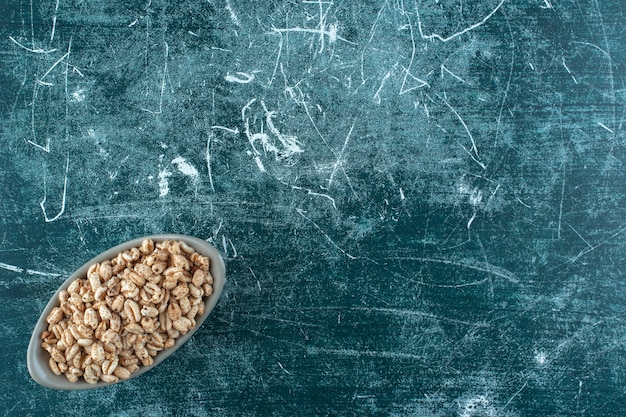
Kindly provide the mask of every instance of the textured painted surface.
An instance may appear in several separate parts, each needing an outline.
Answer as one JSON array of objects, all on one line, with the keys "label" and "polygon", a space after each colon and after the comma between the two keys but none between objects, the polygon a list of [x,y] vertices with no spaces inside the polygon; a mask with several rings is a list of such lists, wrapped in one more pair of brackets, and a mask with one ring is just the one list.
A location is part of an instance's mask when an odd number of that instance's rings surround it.
[{"label": "textured painted surface", "polygon": [[[373,2],[212,0],[125,2],[11,0],[0,4],[0,401],[3,415],[160,415],[368,415],[423,416],[621,415],[626,406],[626,307],[625,66],[626,6],[619,0],[385,1]],[[67,274],[98,252],[133,237],[163,232],[185,233],[212,241],[226,257],[228,272],[225,293],[214,314],[186,346],[148,375],[111,388],[75,394],[40,388],[26,373],[25,352],[32,327],[45,303]]]}]

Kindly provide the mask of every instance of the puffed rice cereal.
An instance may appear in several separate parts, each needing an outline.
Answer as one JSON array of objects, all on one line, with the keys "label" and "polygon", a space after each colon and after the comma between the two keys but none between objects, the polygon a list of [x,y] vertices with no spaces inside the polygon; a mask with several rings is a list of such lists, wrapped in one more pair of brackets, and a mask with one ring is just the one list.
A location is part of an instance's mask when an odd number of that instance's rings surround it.
[{"label": "puffed rice cereal", "polygon": [[111,382],[127,379],[142,366],[149,366],[159,352],[174,346],[177,338],[185,334],[196,325],[195,317],[204,313],[203,298],[212,294],[213,277],[209,271],[210,259],[198,253],[183,241],[169,240],[157,243],[145,238],[140,246],[123,252],[109,260],[91,265],[85,278],[78,278],[59,294],[59,305],[53,309],[46,319],[49,328],[41,334],[42,346],[50,355],[49,366],[55,375],[64,375],[71,383],[81,379],[95,385],[98,381]]}]

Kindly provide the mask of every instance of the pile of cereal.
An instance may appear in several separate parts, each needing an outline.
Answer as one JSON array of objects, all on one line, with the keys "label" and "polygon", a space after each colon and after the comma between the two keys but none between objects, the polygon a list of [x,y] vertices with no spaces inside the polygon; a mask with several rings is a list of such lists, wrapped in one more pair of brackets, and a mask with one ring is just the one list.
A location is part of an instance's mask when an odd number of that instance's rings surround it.
[{"label": "pile of cereal", "polygon": [[205,304],[203,298],[213,293],[213,278],[209,272],[210,258],[201,255],[182,241],[167,240],[156,244],[151,239],[144,239],[141,246],[118,254],[115,258],[92,265],[89,269],[86,278],[79,278],[59,294],[59,306],[54,308],[47,317],[48,329],[42,333],[42,346],[50,355],[49,364],[52,371],[58,375],[64,374],[69,381],[76,382],[81,377],[91,385],[99,381],[110,382],[126,379],[142,365],[149,366],[158,353],[173,346],[177,338],[185,334],[196,325],[195,316],[204,314]]}]

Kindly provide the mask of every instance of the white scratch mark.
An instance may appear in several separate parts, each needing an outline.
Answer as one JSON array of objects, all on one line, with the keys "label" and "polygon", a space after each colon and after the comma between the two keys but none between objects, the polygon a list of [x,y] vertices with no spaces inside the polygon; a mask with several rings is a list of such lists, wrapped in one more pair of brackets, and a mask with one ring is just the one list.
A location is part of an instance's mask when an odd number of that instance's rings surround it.
[{"label": "white scratch mark", "polygon": [[303,152],[297,137],[283,134],[278,129],[274,124],[274,119],[277,113],[269,110],[263,101],[260,102],[265,112],[265,123],[272,134],[276,137],[283,147],[283,150],[276,146],[268,134],[263,132],[251,134],[249,120],[246,116],[246,112],[257,99],[252,99],[244,107],[241,111],[242,118],[245,126],[245,133],[255,154],[255,159],[260,170],[265,171],[265,168],[261,169],[260,158],[261,152],[255,147],[255,142],[260,141],[264,151],[273,153],[277,161],[289,158],[295,154]]},{"label": "white scratch mark", "polygon": [[169,184],[168,179],[171,175],[171,172],[165,168],[161,170],[160,170],[158,175],[159,183],[159,197],[165,197],[169,192]]},{"label": "white scratch mark", "polygon": [[223,225],[223,221],[221,219],[217,227],[213,232],[213,235],[214,237],[217,236],[217,235],[221,229]]},{"label": "white scratch mark", "polygon": [[[325,37],[323,32],[326,30],[326,20],[325,20],[327,12],[330,10],[330,5],[325,13],[324,11],[323,2],[320,0],[316,1],[310,1],[303,4],[313,4],[318,6],[319,12],[319,23],[316,25],[319,30],[319,43],[320,41],[319,53],[323,52],[325,44]],[[332,3],[329,4],[332,6]],[[312,20],[312,15],[311,18]]]},{"label": "white scratch mark", "polygon": [[[404,68],[405,73],[400,90],[400,96],[410,91],[427,86],[430,87],[427,82],[423,80],[418,78],[410,73],[411,68],[414,61],[416,51],[416,47],[413,30],[413,26],[408,13],[404,13],[404,6],[402,1],[403,14],[407,17],[408,26],[410,33],[412,48],[411,56],[409,62],[408,68]],[[405,89],[406,82],[409,75],[415,82],[416,80],[417,84],[407,89]]]},{"label": "white scratch mark", "polygon": [[212,192],[215,192],[214,184],[212,175],[211,160],[211,149],[210,151],[211,144],[211,140],[213,136],[213,132],[209,132],[207,140],[205,156],[209,181]]},{"label": "white scratch mark", "polygon": [[167,42],[164,42],[164,63],[163,72],[161,80],[159,100],[158,111],[155,111],[145,108],[140,109],[151,114],[157,115],[162,114],[163,106],[163,101],[165,92],[165,88],[167,84],[166,80],[169,76],[168,64],[169,54],[169,46]]},{"label": "white scratch mark", "polygon": [[308,195],[310,195],[319,196],[327,199],[330,200],[332,205],[335,210],[337,209],[335,202],[335,199],[330,196],[326,194],[320,193],[315,192],[310,189],[293,185],[292,188],[293,189],[307,191]]},{"label": "white scratch mark", "polygon": [[545,352],[543,351],[539,351],[535,353],[534,359],[537,365],[542,366],[546,364],[547,360],[547,356]]},{"label": "white scratch mark", "polygon": [[466,28],[447,37],[434,33],[430,35],[426,35],[423,33],[421,20],[418,7],[416,1],[416,6],[418,29],[422,38],[426,40],[430,40],[437,39],[442,42],[447,42],[470,31],[475,29],[479,27],[488,21],[500,8],[504,4],[506,0],[501,0],[499,4],[487,15],[480,21]]},{"label": "white scratch mark", "polygon": [[577,41],[573,41],[572,43],[577,44],[588,46],[598,50],[604,55],[606,56],[611,63],[611,65],[614,65],[612,58],[609,53],[605,50],[594,44],[586,42]]},{"label": "white scratch mark", "polygon": [[238,128],[230,128],[223,126],[218,125],[215,125],[211,126],[211,129],[217,129],[226,131],[233,134],[239,134],[240,132]]},{"label": "white scratch mark", "polygon": [[532,208],[533,207],[523,202],[520,198],[516,196],[517,197],[515,197],[518,202],[524,206],[528,208]]},{"label": "white scratch mark", "polygon": [[3,269],[11,271],[20,273],[24,271],[24,269],[16,266],[0,262],[0,268]]},{"label": "white scratch mark", "polygon": [[626,231],[626,225],[614,233],[607,238],[593,246],[581,251],[574,257],[569,261],[570,264],[574,264],[576,262],[582,257],[607,243],[624,232]]},{"label": "white scratch mark", "polygon": [[437,263],[447,265],[462,267],[482,272],[502,278],[506,279],[508,281],[516,284],[520,284],[520,282],[514,274],[507,270],[488,263],[477,261],[470,259],[438,258],[418,257],[395,257],[395,261],[406,260],[429,263]]},{"label": "white scratch mark", "polygon": [[243,107],[241,112],[243,121],[247,120],[245,116],[246,111],[250,110],[251,106],[256,102],[256,98],[253,98]]},{"label": "white scratch mark", "polygon": [[566,175],[565,164],[563,164],[563,175],[561,191],[560,205],[559,210],[558,219],[558,223],[557,236],[559,240],[561,237],[561,231],[562,217],[563,209],[564,195],[565,187]]},{"label": "white scratch mark", "polygon": [[462,417],[472,417],[478,415],[485,415],[489,416],[494,415],[495,411],[491,405],[490,401],[488,399],[485,395],[480,395],[476,397],[468,399],[465,403],[463,411],[460,415]]},{"label": "white scratch mark", "polygon": [[225,255],[228,256],[228,251],[226,239],[225,235],[222,235],[222,242],[223,250]]},{"label": "white scratch mark", "polygon": [[281,34],[291,32],[307,33],[320,35],[322,38],[328,36],[330,44],[334,43],[338,40],[353,45],[357,44],[342,37],[337,34],[338,29],[337,25],[332,24],[327,27],[329,28],[315,29],[298,27],[288,28],[278,28],[272,27],[272,31]]},{"label": "white scratch mark", "polygon": [[[260,172],[267,172],[260,158],[261,153],[256,149],[255,145],[255,141],[260,139],[263,144],[264,141],[269,142],[269,139],[266,134],[252,134],[250,131],[249,120],[246,116],[246,111],[249,110],[252,104],[256,102],[256,99],[251,99],[242,109],[241,113],[243,122],[244,120],[245,133],[254,153],[254,159],[257,166]],[[248,152],[249,155],[252,155],[252,152]]]},{"label": "white scratch mark", "polygon": [[475,211],[472,216],[469,220],[466,227],[467,227],[468,231],[471,227],[471,226],[475,219],[477,215],[477,212]]},{"label": "white scratch mark", "polygon": [[226,5],[225,7],[228,12],[229,12],[230,16],[232,22],[235,26],[240,27],[240,22],[231,5],[229,0],[226,0]]},{"label": "white scratch mark", "polygon": [[568,223],[566,223],[571,229],[589,248],[593,248],[593,246],[577,231],[573,226]]},{"label": "white scratch mark", "polygon": [[381,100],[380,93],[382,90],[386,82],[390,77],[392,73],[392,71],[396,68],[397,64],[396,62],[392,68],[392,69],[387,72],[383,77],[381,81],[380,85],[378,89],[374,95],[374,98],[377,104],[381,104]]},{"label": "white scratch mark", "polygon": [[[36,143],[32,140],[29,140],[26,142],[48,153],[50,152],[50,143],[51,139],[49,138],[47,138],[45,147]],[[34,125],[33,127],[33,135],[34,133]],[[33,106],[34,108],[34,103]]]},{"label": "white scratch mark", "polygon": [[35,34],[34,15],[33,0],[30,0],[30,19],[31,39],[31,43],[33,46],[33,50],[35,47],[34,48],[35,39]]},{"label": "white scratch mark", "polygon": [[40,80],[38,80],[34,81],[38,84],[42,85],[43,86],[54,86],[54,83],[42,81]]},{"label": "white scratch mark", "polygon": [[198,179],[198,172],[196,168],[192,165],[187,162],[184,158],[178,156],[171,161],[171,165],[172,164],[176,165],[178,171],[184,175],[189,176],[192,180],[197,181]]},{"label": "white scratch mark", "polygon": [[399,188],[400,198],[400,200],[405,200],[405,196],[404,192],[402,188]]},{"label": "white scratch mark", "polygon": [[85,91],[84,89],[78,89],[72,93],[71,98],[72,101],[79,103],[84,101],[86,96]]},{"label": "white scratch mark", "polygon": [[296,136],[285,135],[280,132],[275,126],[272,119],[276,116],[276,112],[268,110],[264,102],[261,100],[261,104],[265,112],[266,119],[266,123],[271,133],[273,133],[285,148],[283,152],[287,158],[294,154],[303,152],[303,150],[300,146],[301,144]]},{"label": "white scratch mark", "polygon": [[29,48],[23,45],[12,37],[13,36],[9,36],[8,39],[20,47],[30,52],[35,53],[40,53],[47,54],[52,53],[57,51],[57,48],[52,49],[48,50],[44,50],[40,48]]},{"label": "white scratch mark", "polygon": [[[411,91],[425,87],[430,87],[430,85],[425,81],[411,74],[407,68],[403,67],[403,69],[405,72],[405,77],[404,77],[402,86],[399,94],[402,95]],[[416,85],[406,89],[404,87],[407,77],[409,77],[416,82]]]},{"label": "white scratch mark", "polygon": [[444,76],[444,72],[447,73],[462,83],[466,83],[466,81],[448,69],[445,65],[441,64],[441,77],[443,80]]},{"label": "white scratch mark", "polygon": [[72,71],[73,71],[78,74],[81,78],[84,78],[84,75],[79,69],[74,66],[72,66]]},{"label": "white scratch mark", "polygon": [[260,156],[258,155],[256,155],[254,159],[256,164],[258,168],[261,172],[266,172],[264,165],[260,159]]},{"label": "white scratch mark", "polygon": [[[496,128],[495,133],[494,146],[497,146],[503,109],[508,96],[509,91],[513,74],[513,70],[515,61],[515,40],[508,16],[503,12],[507,25],[511,41],[511,60],[509,68],[509,72],[506,87],[501,101],[500,108],[498,115]],[[511,111],[509,108],[509,113],[513,116]]]},{"label": "white scratch mark", "polygon": [[528,382],[528,380],[526,380],[520,389],[514,393],[511,397],[504,405],[500,410],[501,413],[511,402],[514,398],[520,394],[523,389],[527,386]]},{"label": "white scratch mark", "polygon": [[252,269],[253,268],[248,267],[248,268],[255,279],[256,280],[259,291],[261,291],[261,286],[259,281],[256,275]]},{"label": "white scratch mark", "polygon": [[459,114],[447,101],[448,100],[443,99],[443,101],[446,105],[454,114],[461,123],[469,137],[472,145],[473,154],[466,149],[463,145],[461,145],[475,162],[478,163],[485,171],[486,167],[480,160],[480,158],[476,144],[472,134],[465,122]]},{"label": "white scratch mark", "polygon": [[208,47],[213,50],[218,50],[224,52],[232,52],[232,50],[218,47],[212,46]]},{"label": "white scratch mark", "polygon": [[246,84],[251,82],[255,79],[254,72],[253,73],[249,73],[241,72],[237,71],[234,76],[229,73],[225,76],[225,80],[229,82],[239,83],[242,84]]},{"label": "white scratch mark", "polygon": [[[613,125],[617,125],[617,106],[616,97],[615,78],[613,69],[614,65],[608,65],[609,74],[610,88],[608,92],[610,95],[613,111]],[[600,29],[603,37],[604,43],[609,60],[612,64],[614,62],[610,57],[610,46],[601,10],[597,0],[593,1],[600,23]],[[620,128],[622,123],[620,121]]]},{"label": "white scratch mark", "polygon": [[283,68],[283,66],[280,60],[282,55],[283,41],[283,37],[281,33],[279,37],[278,49],[276,54],[276,58],[272,74],[270,79],[268,83],[269,88],[272,84],[274,80],[279,66],[280,66],[282,72]]},{"label": "white scratch mark", "polygon": [[37,275],[42,276],[57,277],[61,276],[64,274],[52,273],[30,269],[26,269],[25,272],[30,275]]},{"label": "white scratch mark", "polygon": [[349,258],[354,260],[358,258],[350,254],[338,246],[320,227],[307,216],[306,215],[304,210],[297,208],[296,207],[296,211],[303,217],[311,223],[331,244],[333,246]]},{"label": "white scratch mark", "polygon": [[566,70],[573,80],[575,84],[578,84],[578,82],[577,80],[570,70],[566,64],[565,59],[563,56],[562,60],[562,64]]},{"label": "white scratch mark", "polygon": [[285,369],[281,363],[279,362],[277,362],[277,363],[281,369],[282,370],[287,374],[289,375],[293,375],[294,374]]},{"label": "white scratch mark", "polygon": [[339,356],[354,357],[368,357],[389,359],[398,360],[424,360],[424,357],[419,355],[401,352],[383,351],[362,350],[352,349],[334,349],[313,347],[309,347],[306,351],[310,354],[331,354]]},{"label": "white scratch mark", "polygon": [[161,83],[161,88],[159,102],[159,114],[163,113],[162,112],[163,98],[165,90],[166,82],[166,78],[169,77],[168,65],[169,53],[169,47],[167,42],[164,42],[165,51],[164,52],[164,62],[163,75]]},{"label": "white scratch mark", "polygon": [[[491,326],[489,322],[484,321],[474,322],[456,319],[444,316],[434,314],[418,310],[392,307],[381,307],[370,306],[366,307],[347,307],[348,310],[353,311],[358,311],[370,313],[376,312],[377,313],[399,316],[403,318],[417,317],[421,317],[436,321],[444,321],[450,323],[458,324],[478,328],[488,328]],[[325,308],[330,309],[335,309],[339,308],[344,309],[345,307],[330,306]],[[372,262],[378,265],[379,264],[373,261]]]},{"label": "white scratch mark", "polygon": [[282,148],[278,147],[267,133],[262,131],[258,133],[251,133],[249,123],[249,119],[246,115],[246,111],[250,109],[251,105],[256,102],[256,99],[251,99],[242,109],[242,120],[244,124],[246,136],[252,148],[256,164],[261,172],[266,171],[260,158],[261,152],[256,148],[255,144],[258,140],[261,144],[265,153],[269,152],[274,154],[276,161],[287,160],[296,154],[304,152],[296,136],[287,135],[282,133],[275,125],[273,120],[276,116],[276,112],[269,110],[263,101],[260,101],[265,113],[265,124],[268,128],[270,132],[281,144]]},{"label": "white scratch mark", "polygon": [[49,83],[45,83],[43,80],[54,68],[66,58],[70,55],[69,49],[67,53],[66,53],[60,58],[55,62],[53,64],[41,77],[37,79],[37,82],[41,84],[48,85],[53,85]]},{"label": "white scratch mark", "polygon": [[364,65],[365,59],[365,55],[367,51],[368,47],[372,42],[375,35],[376,29],[381,18],[382,14],[386,7],[388,0],[386,0],[381,7],[378,12],[375,20],[370,30],[370,36],[366,45],[365,45],[361,54],[361,76],[362,84],[365,84]]},{"label": "white scratch mark", "polygon": [[43,213],[45,222],[52,222],[56,220],[64,213],[66,202],[67,184],[69,168],[69,155],[66,160],[64,183],[62,195],[61,206],[60,210],[54,217],[50,218],[48,217],[46,212],[45,205],[47,199],[46,180],[45,174],[43,180],[44,192],[44,196],[40,204],[41,209]]},{"label": "white scratch mark", "polygon": [[474,286],[479,286],[487,282],[491,282],[489,278],[485,278],[477,281],[468,282],[460,284],[431,284],[429,285],[435,288],[446,288],[457,289]]},{"label": "white scratch mark", "polygon": [[55,34],[57,19],[57,14],[59,6],[59,0],[56,0],[56,3],[54,13],[52,19],[52,28],[51,33],[50,42],[53,42]]},{"label": "white scratch mark", "polygon": [[337,159],[334,165],[333,170],[328,180],[328,188],[332,185],[333,178],[338,169],[340,165],[342,166],[344,162],[344,154],[347,146],[355,125],[356,119],[352,124],[350,129],[345,139],[343,146]]},{"label": "white scratch mark", "polygon": [[564,56],[562,59],[562,64],[568,73],[569,74],[571,74],[571,72],[567,65],[566,64]]},{"label": "white scratch mark", "polygon": [[598,125],[604,129],[611,133],[614,133],[614,131],[602,123],[601,122],[597,122]]},{"label": "white scratch mark", "polygon": [[237,256],[237,251],[231,239],[229,238],[228,237],[228,241],[233,251],[233,254],[231,258],[236,258]]},{"label": "white scratch mark", "polygon": [[4,263],[0,262],[0,269],[8,270],[14,272],[21,273],[25,273],[30,275],[34,275],[54,277],[58,277],[64,274],[53,273],[41,271],[30,269],[25,269],[17,266]]}]

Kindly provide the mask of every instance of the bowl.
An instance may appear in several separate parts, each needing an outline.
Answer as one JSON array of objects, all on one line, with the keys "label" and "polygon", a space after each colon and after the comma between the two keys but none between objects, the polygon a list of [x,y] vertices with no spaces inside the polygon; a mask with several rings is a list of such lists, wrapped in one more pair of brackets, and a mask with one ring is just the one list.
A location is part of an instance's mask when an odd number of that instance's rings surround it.
[{"label": "bowl", "polygon": [[[141,375],[151,370],[171,355],[187,341],[198,330],[214,308],[220,297],[225,281],[225,267],[223,259],[215,247],[203,240],[185,235],[173,234],[159,234],[134,239],[111,248],[90,260],[72,274],[60,287],[48,302],[34,328],[27,351],[27,365],[30,375],[36,382],[45,387],[61,390],[82,390],[102,387],[123,382]],[[50,354],[41,346],[42,342],[41,334],[49,327],[46,319],[54,307],[59,306],[59,293],[63,290],[68,288],[72,282],[78,278],[86,278],[88,270],[91,265],[113,258],[120,253],[135,247],[140,247],[143,239],[152,239],[155,244],[166,240],[182,241],[193,248],[201,255],[206,256],[210,259],[210,272],[213,277],[213,291],[211,295],[202,299],[205,304],[204,314],[195,316],[196,325],[185,334],[179,337],[171,348],[160,351],[153,359],[153,363],[149,366],[141,366],[126,379],[121,379],[117,382],[105,382],[101,380],[94,384],[90,384],[80,377],[77,382],[70,382],[63,374],[59,375],[54,374],[49,366]]]}]

